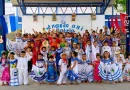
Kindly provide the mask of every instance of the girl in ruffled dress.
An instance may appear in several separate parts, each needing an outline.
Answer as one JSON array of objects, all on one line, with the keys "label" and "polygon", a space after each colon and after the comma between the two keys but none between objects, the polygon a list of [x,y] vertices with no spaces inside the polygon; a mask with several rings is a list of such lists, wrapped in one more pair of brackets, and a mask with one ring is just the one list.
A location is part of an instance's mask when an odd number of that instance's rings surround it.
[{"label": "girl in ruffled dress", "polygon": [[67,76],[66,74],[67,78],[71,81],[71,84],[73,84],[74,80],[77,85],[78,83],[78,57],[77,59],[78,53],[74,51],[73,53],[72,51],[72,55],[71,64],[69,70],[67,72]]},{"label": "girl in ruffled dress", "polygon": [[114,63],[114,61],[111,57],[110,59],[110,53],[107,51],[105,51],[103,55],[103,58],[100,63],[98,69],[99,67],[99,74],[103,80],[108,81],[106,82],[115,84],[115,81],[119,79],[120,78],[122,73],[120,69],[119,68],[118,64]]},{"label": "girl in ruffled dress", "polygon": [[36,61],[36,65],[33,65],[32,71],[31,71],[30,75],[31,79],[39,83],[39,84],[43,84],[43,82],[46,77],[46,64],[44,58],[43,60],[43,55],[42,54],[38,54],[38,60]]},{"label": "girl in ruffled dress", "polygon": [[86,58],[86,54],[84,54],[86,53],[82,54],[82,58],[80,63],[78,65],[78,80],[80,80],[82,82],[86,82],[87,81],[92,82],[93,80],[93,64],[92,66],[91,61]]},{"label": "girl in ruffled dress", "polygon": [[123,73],[123,79],[127,81],[130,81],[130,53],[128,56],[127,62],[124,68]]},{"label": "girl in ruffled dress", "polygon": [[54,58],[55,57],[51,56],[50,55],[49,60],[47,64],[47,74],[46,81],[50,83],[51,85],[55,83],[53,82],[55,82],[59,79],[58,78],[56,67],[56,64],[54,60]]},{"label": "girl in ruffled dress", "polygon": [[8,85],[10,80],[9,70],[8,66],[8,62],[6,54],[6,52],[2,52],[2,57],[0,59],[1,67],[0,67],[2,71],[0,78],[0,79],[2,83],[2,85]]}]

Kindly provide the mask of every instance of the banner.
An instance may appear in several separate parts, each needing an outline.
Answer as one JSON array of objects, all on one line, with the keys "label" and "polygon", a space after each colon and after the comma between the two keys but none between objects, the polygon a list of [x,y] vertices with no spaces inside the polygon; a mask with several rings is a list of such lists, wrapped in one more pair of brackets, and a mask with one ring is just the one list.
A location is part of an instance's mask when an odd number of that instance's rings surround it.
[{"label": "banner", "polygon": [[115,20],[115,24],[117,32],[120,32],[119,23],[118,22],[118,18],[116,14]]},{"label": "banner", "polygon": [[127,27],[129,23],[128,19],[128,15],[126,14],[120,13],[120,17],[122,26],[122,31],[125,35],[126,33],[126,27]]}]

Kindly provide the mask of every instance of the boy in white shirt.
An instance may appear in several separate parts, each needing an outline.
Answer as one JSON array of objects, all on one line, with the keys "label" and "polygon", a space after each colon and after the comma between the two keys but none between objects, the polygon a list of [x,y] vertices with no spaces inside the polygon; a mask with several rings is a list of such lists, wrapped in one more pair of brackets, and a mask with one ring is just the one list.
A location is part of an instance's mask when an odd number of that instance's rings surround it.
[{"label": "boy in white shirt", "polygon": [[67,58],[67,54],[65,53],[63,53],[59,56],[61,56],[61,58],[59,62],[60,70],[60,74],[57,84],[58,86],[62,84],[65,85],[66,83],[66,78],[67,80],[65,73],[66,75],[67,69],[67,65],[68,63]]},{"label": "boy in white shirt", "polygon": [[25,51],[21,51],[20,56],[19,58],[18,56],[16,57],[18,61],[17,65],[18,71],[19,85],[25,84],[23,85],[28,85],[28,60],[29,60],[31,59],[26,56],[26,52]]}]

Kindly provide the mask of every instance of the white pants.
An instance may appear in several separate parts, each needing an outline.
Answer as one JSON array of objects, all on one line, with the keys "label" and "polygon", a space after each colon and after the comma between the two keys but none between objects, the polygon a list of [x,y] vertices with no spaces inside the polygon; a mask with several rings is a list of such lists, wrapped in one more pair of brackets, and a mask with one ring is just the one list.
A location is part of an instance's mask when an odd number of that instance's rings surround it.
[{"label": "white pants", "polygon": [[26,69],[18,69],[18,73],[19,83],[21,86],[22,84],[27,85],[28,83],[28,70]]},{"label": "white pants", "polygon": [[66,83],[66,79],[67,79],[65,74],[67,71],[67,69],[63,69],[60,73],[60,74],[57,84]]}]

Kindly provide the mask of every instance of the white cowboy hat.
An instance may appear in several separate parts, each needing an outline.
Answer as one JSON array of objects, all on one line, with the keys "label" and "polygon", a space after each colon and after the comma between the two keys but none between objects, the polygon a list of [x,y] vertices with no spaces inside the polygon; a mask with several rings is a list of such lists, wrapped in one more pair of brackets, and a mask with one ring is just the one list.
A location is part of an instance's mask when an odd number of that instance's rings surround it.
[{"label": "white cowboy hat", "polygon": [[64,55],[68,56],[67,55],[64,51],[63,53],[60,54],[60,58],[61,57]]}]

